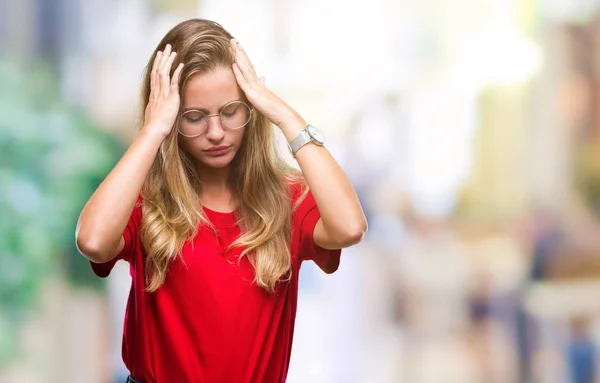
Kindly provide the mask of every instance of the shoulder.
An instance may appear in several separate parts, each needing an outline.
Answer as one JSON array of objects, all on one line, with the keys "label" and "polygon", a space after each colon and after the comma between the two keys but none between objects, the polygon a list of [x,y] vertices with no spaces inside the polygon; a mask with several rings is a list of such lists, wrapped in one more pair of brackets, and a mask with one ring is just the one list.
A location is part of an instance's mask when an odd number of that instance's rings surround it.
[{"label": "shoulder", "polygon": [[307,195],[310,191],[306,182],[302,174],[291,174],[285,176],[285,181],[290,198],[294,209],[305,199]]},{"label": "shoulder", "polygon": [[295,226],[303,224],[307,216],[313,213],[318,214],[316,203],[308,185],[302,175],[295,175],[287,181],[288,189],[290,197],[291,208],[293,224]]},{"label": "shoulder", "polygon": [[135,221],[138,225],[140,225],[142,221],[142,213],[144,204],[148,202],[144,200],[142,193],[137,198],[136,202],[135,204],[131,215],[131,219]]}]

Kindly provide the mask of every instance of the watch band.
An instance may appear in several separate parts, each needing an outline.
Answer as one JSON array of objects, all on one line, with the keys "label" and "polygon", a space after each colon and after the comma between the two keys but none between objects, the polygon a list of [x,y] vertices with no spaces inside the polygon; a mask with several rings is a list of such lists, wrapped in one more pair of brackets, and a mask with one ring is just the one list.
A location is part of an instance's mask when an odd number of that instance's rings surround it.
[{"label": "watch band", "polygon": [[307,129],[304,129],[295,137],[288,145],[291,152],[294,157],[300,148],[301,148],[312,141],[312,139],[306,130]]}]

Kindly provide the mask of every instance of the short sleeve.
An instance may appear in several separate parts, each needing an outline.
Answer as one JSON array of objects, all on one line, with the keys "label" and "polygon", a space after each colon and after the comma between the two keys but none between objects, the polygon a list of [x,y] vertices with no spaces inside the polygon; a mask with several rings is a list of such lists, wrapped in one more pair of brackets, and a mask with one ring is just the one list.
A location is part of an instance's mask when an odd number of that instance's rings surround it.
[{"label": "short sleeve", "polygon": [[117,261],[122,260],[129,262],[133,259],[137,248],[139,244],[141,217],[141,198],[138,198],[123,234],[124,242],[124,246],[121,252],[116,257],[109,261],[104,263],[97,263],[90,261],[90,264],[94,273],[103,279],[109,275]]},{"label": "short sleeve", "polygon": [[[314,242],[313,234],[317,223],[321,216],[312,194],[309,190],[307,195],[297,207],[293,215],[293,225],[295,230],[299,230],[299,257],[300,261],[309,260],[313,261],[323,270],[328,273],[332,273],[338,269],[340,261],[341,249],[331,250],[320,247]],[[301,194],[301,188],[294,186],[294,205]]]}]

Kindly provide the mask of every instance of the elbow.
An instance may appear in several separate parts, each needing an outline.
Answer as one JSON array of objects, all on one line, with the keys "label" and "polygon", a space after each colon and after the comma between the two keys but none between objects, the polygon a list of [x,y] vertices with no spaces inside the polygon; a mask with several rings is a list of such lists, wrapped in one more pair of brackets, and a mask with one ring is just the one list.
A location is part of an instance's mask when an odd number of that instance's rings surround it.
[{"label": "elbow", "polygon": [[80,236],[76,236],[76,246],[80,254],[89,260],[95,263],[105,263],[111,259],[107,252],[103,250],[102,246],[97,242],[84,238]]},{"label": "elbow", "polygon": [[98,263],[101,257],[100,255],[101,251],[99,250],[99,246],[95,245],[90,241],[80,237],[76,237],[76,246],[80,254],[89,260]]},{"label": "elbow", "polygon": [[364,220],[357,224],[350,226],[344,230],[344,234],[339,236],[340,240],[338,242],[341,248],[349,247],[357,244],[362,241],[367,232],[368,228],[366,220]]}]

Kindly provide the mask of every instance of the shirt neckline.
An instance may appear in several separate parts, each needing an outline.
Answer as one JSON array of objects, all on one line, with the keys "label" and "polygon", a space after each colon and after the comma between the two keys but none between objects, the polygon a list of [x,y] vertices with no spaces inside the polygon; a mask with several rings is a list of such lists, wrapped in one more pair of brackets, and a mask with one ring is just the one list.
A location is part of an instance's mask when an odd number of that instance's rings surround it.
[{"label": "shirt neckline", "polygon": [[226,212],[221,212],[215,211],[205,206],[202,206],[204,212],[213,225],[221,227],[226,227],[237,226],[237,222],[236,211]]}]

